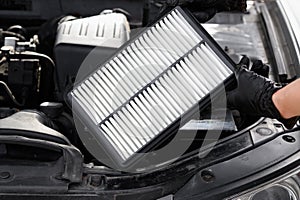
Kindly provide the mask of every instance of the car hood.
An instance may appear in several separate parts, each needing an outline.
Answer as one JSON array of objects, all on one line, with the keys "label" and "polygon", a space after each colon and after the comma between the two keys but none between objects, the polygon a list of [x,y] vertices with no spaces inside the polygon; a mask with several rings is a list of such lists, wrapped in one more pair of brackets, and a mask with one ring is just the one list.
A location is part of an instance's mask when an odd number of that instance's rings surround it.
[{"label": "car hood", "polygon": [[298,56],[298,60],[300,58],[300,54],[299,52],[300,46],[299,48],[300,36],[300,18],[299,11],[300,1],[296,0],[287,0],[289,1],[284,0],[280,0],[279,2],[278,0],[280,7],[281,5],[282,13],[285,13],[285,18],[286,22],[289,26],[290,32],[294,37],[294,45],[298,47],[298,51],[297,52]]}]

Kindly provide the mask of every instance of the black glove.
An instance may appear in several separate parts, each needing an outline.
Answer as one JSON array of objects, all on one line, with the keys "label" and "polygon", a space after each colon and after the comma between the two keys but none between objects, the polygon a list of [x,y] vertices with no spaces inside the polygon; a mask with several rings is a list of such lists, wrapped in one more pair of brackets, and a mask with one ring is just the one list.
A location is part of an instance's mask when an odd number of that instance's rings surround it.
[{"label": "black glove", "polygon": [[252,67],[251,66],[251,71],[252,71],[266,78],[270,77],[269,76],[270,67],[268,65],[264,64],[263,63],[261,60],[256,60],[255,62],[254,60]]},{"label": "black glove", "polygon": [[166,0],[165,5],[165,7],[171,7],[180,6],[188,8],[190,10],[200,23],[203,23],[211,19],[217,12],[228,11],[242,11],[242,12],[246,11],[247,3],[246,5],[246,0]]},{"label": "black glove", "polygon": [[[292,128],[295,124],[298,118],[286,119],[282,118],[280,113],[275,106],[272,100],[272,95],[277,91],[282,88],[282,86],[254,72],[247,69],[247,65],[241,65],[246,62],[241,60],[241,64],[238,65],[235,74],[237,81],[237,88],[231,91],[227,95],[227,99],[229,108],[237,109],[242,113],[253,116],[274,118],[280,121],[284,124],[286,128]],[[267,73],[262,68],[267,65],[263,65],[259,60],[252,68],[254,70],[260,72]]]}]

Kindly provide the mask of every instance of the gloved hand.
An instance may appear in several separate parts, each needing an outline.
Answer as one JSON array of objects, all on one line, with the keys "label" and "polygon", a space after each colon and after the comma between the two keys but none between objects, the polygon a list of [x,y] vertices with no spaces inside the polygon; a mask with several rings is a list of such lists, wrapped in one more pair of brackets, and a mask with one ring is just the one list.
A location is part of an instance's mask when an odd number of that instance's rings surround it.
[{"label": "gloved hand", "polygon": [[165,7],[171,7],[180,6],[188,8],[198,20],[201,24],[211,19],[217,12],[228,11],[242,11],[242,12],[246,11],[247,3],[246,5],[246,0],[166,0],[165,5]]},{"label": "gloved hand", "polygon": [[235,74],[237,81],[237,88],[231,91],[227,95],[227,100],[229,108],[237,109],[242,113],[253,116],[274,118],[280,121],[284,124],[286,128],[291,128],[296,124],[297,118],[288,119],[284,119],[279,112],[275,106],[272,100],[272,95],[277,91],[283,87],[280,84],[276,83],[265,77],[254,72],[256,71],[266,76],[266,71],[268,71],[268,67],[264,66],[261,61],[256,61],[252,67],[253,72],[247,69],[247,64],[243,65],[247,62],[244,57],[241,62],[237,67]]},{"label": "gloved hand", "polygon": [[[252,71],[266,78],[270,77],[269,76],[270,67],[262,62],[261,60],[254,60],[251,68],[250,71]],[[237,68],[243,66],[247,69],[249,69],[250,63],[250,59],[246,56],[244,55],[237,66]]]}]

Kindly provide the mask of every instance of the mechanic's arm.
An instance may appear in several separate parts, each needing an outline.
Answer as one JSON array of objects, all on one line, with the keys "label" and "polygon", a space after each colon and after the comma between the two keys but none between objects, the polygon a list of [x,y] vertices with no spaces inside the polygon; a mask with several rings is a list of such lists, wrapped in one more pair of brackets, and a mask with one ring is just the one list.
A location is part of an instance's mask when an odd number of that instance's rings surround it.
[{"label": "mechanic's arm", "polygon": [[272,97],[273,102],[283,118],[288,119],[296,116],[300,116],[300,78],[274,93]]}]

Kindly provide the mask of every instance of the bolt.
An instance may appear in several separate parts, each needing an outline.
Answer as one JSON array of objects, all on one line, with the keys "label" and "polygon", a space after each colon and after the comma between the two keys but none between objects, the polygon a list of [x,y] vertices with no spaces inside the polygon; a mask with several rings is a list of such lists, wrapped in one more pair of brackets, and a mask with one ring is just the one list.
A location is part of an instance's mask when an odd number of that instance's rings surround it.
[{"label": "bolt", "polygon": [[91,185],[95,187],[99,187],[101,185],[102,181],[102,180],[101,176],[92,176],[91,179]]},{"label": "bolt", "polygon": [[273,134],[273,131],[271,129],[263,127],[264,128],[259,128],[255,131],[258,133],[263,136],[268,136]]},{"label": "bolt", "polygon": [[209,183],[213,182],[215,180],[215,176],[212,172],[211,170],[205,170],[201,172],[201,177],[204,182]]},{"label": "bolt", "polygon": [[284,138],[282,139],[289,143],[293,143],[297,141],[296,140],[294,137],[287,135],[285,135],[281,138]]},{"label": "bolt", "polygon": [[7,179],[11,177],[9,176],[11,176],[9,172],[1,172],[0,175],[0,179]]}]

